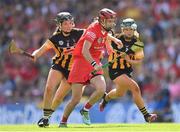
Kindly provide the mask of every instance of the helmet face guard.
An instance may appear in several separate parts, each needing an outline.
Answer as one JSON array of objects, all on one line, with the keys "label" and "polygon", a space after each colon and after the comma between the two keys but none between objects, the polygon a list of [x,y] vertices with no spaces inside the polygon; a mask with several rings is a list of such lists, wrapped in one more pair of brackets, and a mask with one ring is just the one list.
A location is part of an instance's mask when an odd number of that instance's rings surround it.
[{"label": "helmet face guard", "polygon": [[68,12],[61,12],[58,14],[57,15],[55,19],[56,23],[59,24],[63,23],[65,21],[70,20],[74,22],[74,19],[72,15]]},{"label": "helmet face guard", "polygon": [[121,25],[122,30],[124,28],[130,28],[134,30],[137,30],[137,25],[134,20],[135,19],[128,18],[126,19],[124,19]]},{"label": "helmet face guard", "polygon": [[113,11],[109,9],[105,8],[101,9],[103,10],[100,10],[98,18],[99,18],[99,21],[101,25],[106,31],[110,31],[111,29],[115,27],[116,23],[116,13]]}]

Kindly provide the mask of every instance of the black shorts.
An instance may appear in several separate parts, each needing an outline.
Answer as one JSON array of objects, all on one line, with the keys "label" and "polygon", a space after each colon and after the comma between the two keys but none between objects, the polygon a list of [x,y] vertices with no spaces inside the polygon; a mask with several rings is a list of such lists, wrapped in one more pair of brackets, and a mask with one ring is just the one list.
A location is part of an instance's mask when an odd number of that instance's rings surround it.
[{"label": "black shorts", "polygon": [[113,80],[117,78],[117,77],[123,75],[121,74],[125,74],[129,77],[133,77],[132,76],[131,74],[133,70],[131,68],[125,69],[113,69],[109,68],[109,76],[111,80]]},{"label": "black shorts", "polygon": [[70,71],[64,68],[57,64],[52,64],[51,68],[55,70],[59,71],[63,74],[66,79],[68,79],[68,78]]}]

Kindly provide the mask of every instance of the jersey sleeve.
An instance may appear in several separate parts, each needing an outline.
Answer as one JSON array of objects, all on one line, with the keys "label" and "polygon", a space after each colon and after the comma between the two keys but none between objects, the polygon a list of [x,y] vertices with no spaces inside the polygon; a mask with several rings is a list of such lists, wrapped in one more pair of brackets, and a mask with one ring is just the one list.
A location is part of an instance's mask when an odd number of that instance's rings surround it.
[{"label": "jersey sleeve", "polygon": [[97,37],[97,36],[96,32],[91,30],[87,30],[84,36],[85,40],[87,40],[92,43],[93,42],[94,42]]},{"label": "jersey sleeve", "polygon": [[58,38],[57,37],[59,36],[55,35],[52,35],[49,39],[52,43],[55,47],[56,46]]},{"label": "jersey sleeve", "polygon": [[49,40],[54,44],[52,45],[56,45],[58,38],[58,34],[61,32],[59,28],[57,27],[51,37],[49,37]]}]

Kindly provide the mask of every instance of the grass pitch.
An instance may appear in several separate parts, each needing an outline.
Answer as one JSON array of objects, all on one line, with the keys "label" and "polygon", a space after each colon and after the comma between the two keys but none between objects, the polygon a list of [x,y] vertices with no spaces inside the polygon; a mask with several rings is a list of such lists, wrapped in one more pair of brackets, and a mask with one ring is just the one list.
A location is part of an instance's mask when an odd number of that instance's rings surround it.
[{"label": "grass pitch", "polygon": [[7,132],[60,132],[75,132],[73,131],[80,132],[98,132],[102,131],[107,132],[145,132],[180,132],[180,124],[174,123],[156,123],[150,124],[146,123],[148,124],[93,124],[89,126],[84,125],[80,124],[70,124],[69,123],[68,128],[58,128],[58,125],[50,125],[49,127],[45,128],[40,128],[36,125],[0,125],[0,132],[6,131]]}]

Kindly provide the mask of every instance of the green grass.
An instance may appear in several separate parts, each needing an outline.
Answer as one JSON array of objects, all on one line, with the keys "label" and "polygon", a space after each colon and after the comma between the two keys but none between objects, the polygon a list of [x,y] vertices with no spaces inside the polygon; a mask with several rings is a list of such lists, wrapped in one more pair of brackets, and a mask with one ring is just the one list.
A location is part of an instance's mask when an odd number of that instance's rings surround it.
[{"label": "green grass", "polygon": [[4,131],[9,132],[48,132],[54,131],[55,132],[68,132],[72,131],[81,132],[85,131],[86,132],[118,132],[116,131],[123,132],[180,132],[180,124],[172,123],[155,123],[151,124],[93,124],[89,126],[84,125],[80,124],[72,124],[68,125],[68,128],[58,128],[58,125],[51,125],[47,128],[40,128],[35,125],[0,125],[0,132]]}]

